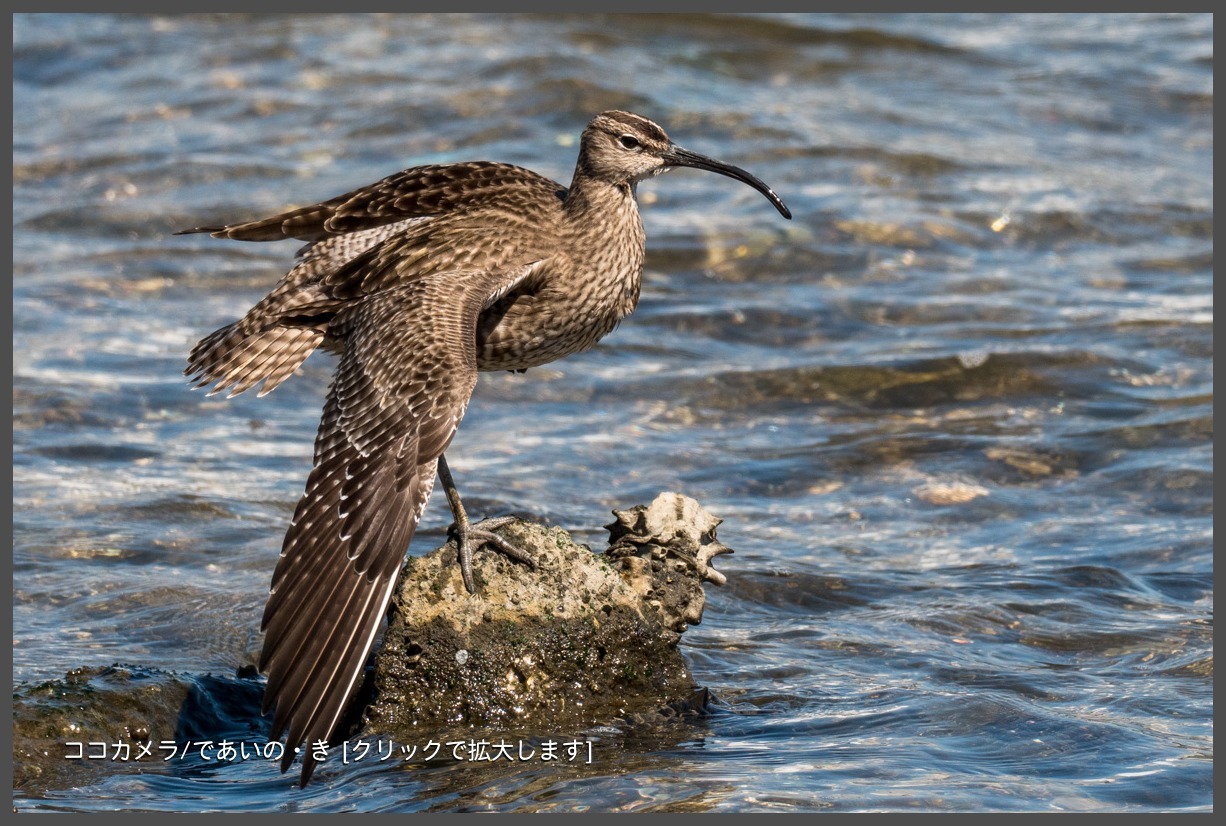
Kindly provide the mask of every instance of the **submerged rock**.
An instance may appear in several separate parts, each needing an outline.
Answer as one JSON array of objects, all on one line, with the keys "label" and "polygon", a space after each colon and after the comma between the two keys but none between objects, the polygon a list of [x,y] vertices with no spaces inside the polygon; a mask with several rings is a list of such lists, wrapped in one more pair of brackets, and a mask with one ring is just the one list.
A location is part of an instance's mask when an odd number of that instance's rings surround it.
[{"label": "submerged rock", "polygon": [[518,521],[499,529],[500,535],[535,556],[536,570],[483,551],[478,564],[478,594],[468,595],[461,580],[454,542],[408,563],[392,605],[390,625],[376,663],[373,700],[366,713],[366,726],[394,735],[411,736],[435,729],[469,726],[509,731],[573,729],[616,720],[640,719],[646,713],[691,704],[697,688],[677,647],[683,631],[701,620],[704,603],[703,581],[722,583],[725,579],[709,565],[714,556],[732,552],[715,539],[716,519],[687,497],[665,492],[650,505],[614,512],[609,549],[602,555],[574,543],[565,531]]},{"label": "submerged rock", "polygon": [[[76,668],[62,679],[15,687],[13,707],[13,787],[32,792],[70,786],[84,786],[125,771],[163,773],[182,769],[199,770],[205,742],[216,745],[226,738],[236,741],[267,739],[267,721],[260,716],[260,699],[263,689],[251,668],[234,677],[180,675],[142,666],[116,664],[112,666]],[[186,751],[193,742],[196,746],[189,758]]]}]

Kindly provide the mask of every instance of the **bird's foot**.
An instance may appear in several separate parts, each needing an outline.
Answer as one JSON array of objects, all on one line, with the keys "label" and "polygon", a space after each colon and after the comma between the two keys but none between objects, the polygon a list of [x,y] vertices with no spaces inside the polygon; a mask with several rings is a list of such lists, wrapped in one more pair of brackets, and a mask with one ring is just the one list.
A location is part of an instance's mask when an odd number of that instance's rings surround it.
[{"label": "bird's foot", "polygon": [[515,517],[506,516],[486,519],[474,524],[468,524],[466,520],[452,524],[450,531],[458,546],[458,558],[465,587],[470,594],[477,593],[472,568],[474,554],[477,548],[487,545],[511,559],[526,565],[533,570],[537,567],[532,555],[507,541],[493,531],[515,521]]}]

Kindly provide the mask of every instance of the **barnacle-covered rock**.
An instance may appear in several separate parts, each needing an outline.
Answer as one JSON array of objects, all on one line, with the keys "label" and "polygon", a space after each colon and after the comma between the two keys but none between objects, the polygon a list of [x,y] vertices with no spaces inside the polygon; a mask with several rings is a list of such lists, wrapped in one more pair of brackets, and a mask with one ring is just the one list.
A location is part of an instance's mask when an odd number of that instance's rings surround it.
[{"label": "barnacle-covered rock", "polygon": [[714,540],[717,520],[686,496],[662,493],[652,504],[615,512],[609,551],[601,555],[574,543],[565,531],[515,520],[497,533],[535,557],[535,571],[491,552],[477,553],[477,594],[468,594],[461,580],[454,543],[409,562],[393,602],[391,622],[376,664],[373,701],[367,710],[367,725],[391,734],[414,735],[442,727],[473,726],[504,731],[558,731],[634,717],[689,700],[697,688],[677,647],[683,631],[702,619],[704,581],[723,582],[723,576],[710,567],[712,557],[731,551]]}]

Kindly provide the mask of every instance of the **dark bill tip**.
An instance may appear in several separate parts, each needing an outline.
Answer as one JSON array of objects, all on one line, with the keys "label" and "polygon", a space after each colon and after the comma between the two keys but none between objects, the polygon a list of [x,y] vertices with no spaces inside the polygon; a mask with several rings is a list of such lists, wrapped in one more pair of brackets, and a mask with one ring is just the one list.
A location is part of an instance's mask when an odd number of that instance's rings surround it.
[{"label": "dark bill tip", "polygon": [[792,219],[791,212],[778,195],[760,179],[743,169],[679,147],[674,144],[661,156],[666,165],[673,167],[688,167],[710,171],[739,180],[757,190],[768,199],[785,219]]}]

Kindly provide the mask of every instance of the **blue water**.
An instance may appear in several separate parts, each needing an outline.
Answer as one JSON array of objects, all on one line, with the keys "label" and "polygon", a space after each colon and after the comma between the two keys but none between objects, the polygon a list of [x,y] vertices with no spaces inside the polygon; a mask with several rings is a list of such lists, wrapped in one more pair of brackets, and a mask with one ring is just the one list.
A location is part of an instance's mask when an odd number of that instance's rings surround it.
[{"label": "blue water", "polygon": [[[14,19],[14,690],[78,667],[124,662],[188,674],[230,674],[255,659],[267,582],[306,473],[332,357],[320,353],[273,395],[225,400],[189,391],[180,371],[195,340],[239,316],[280,278],[297,247],[171,236],[184,226],[257,217],[338,194],[412,164],[474,159],[509,160],[567,182],[582,125],[603,108],[627,108],[658,120],[679,144],[751,169],[785,198],[796,219],[785,223],[756,192],[720,176],[681,170],[640,187],[649,253],[640,309],[593,351],[523,375],[485,375],[448,457],[473,512],[525,514],[601,546],[609,513],[678,489],[721,518],[728,585],[709,590],[706,618],[682,642],[696,679],[720,698],[714,715],[664,737],[640,739],[598,729],[592,766],[441,761],[325,767],[304,792],[264,760],[216,768],[118,765],[102,781],[14,789],[17,810],[994,811],[1204,811],[1212,809],[1213,28],[1210,15],[1107,16],[173,16],[18,15]],[[414,552],[438,545],[451,518],[441,498],[429,507]]]}]

